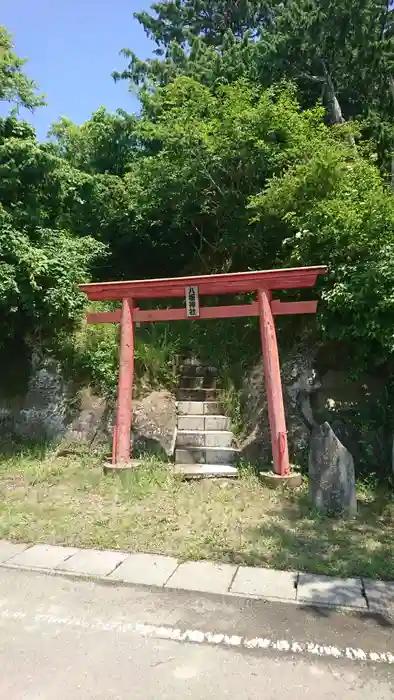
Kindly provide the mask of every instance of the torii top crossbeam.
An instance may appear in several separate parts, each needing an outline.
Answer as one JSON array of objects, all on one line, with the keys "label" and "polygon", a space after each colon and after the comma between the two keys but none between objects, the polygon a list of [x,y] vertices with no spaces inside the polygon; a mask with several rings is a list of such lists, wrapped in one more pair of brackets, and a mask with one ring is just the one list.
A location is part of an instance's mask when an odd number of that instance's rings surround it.
[{"label": "torii top crossbeam", "polygon": [[135,299],[184,297],[186,287],[198,287],[200,295],[233,294],[252,292],[262,288],[273,290],[314,287],[317,276],[326,272],[327,268],[323,266],[315,267],[292,268],[277,270],[257,271],[196,276],[129,281],[105,282],[84,284],[79,287],[92,301],[108,300],[119,300],[127,297]]},{"label": "torii top crossbeam", "polygon": [[[113,445],[113,464],[115,468],[130,464],[130,434],[132,418],[132,394],[134,367],[134,324],[141,322],[169,321],[187,319],[207,319],[255,316],[259,318],[272,447],[274,473],[279,478],[286,478],[290,472],[286,427],[274,317],[278,314],[316,313],[317,301],[282,302],[272,298],[272,291],[313,287],[319,275],[324,274],[328,269],[323,266],[199,276],[83,284],[78,288],[92,301],[122,301],[122,307],[115,311],[87,313],[88,323],[120,323],[121,329],[117,411]],[[232,295],[254,292],[258,298],[248,303],[223,306],[200,306],[200,296],[217,295]],[[162,299],[184,297],[187,305],[182,308],[150,309],[139,309],[135,301],[143,299]]]}]

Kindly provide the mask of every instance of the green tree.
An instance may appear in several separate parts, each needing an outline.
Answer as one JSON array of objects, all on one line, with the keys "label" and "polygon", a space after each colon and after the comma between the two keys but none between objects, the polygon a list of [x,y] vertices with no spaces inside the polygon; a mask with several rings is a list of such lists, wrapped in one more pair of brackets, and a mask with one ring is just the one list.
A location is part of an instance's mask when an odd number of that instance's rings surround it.
[{"label": "green tree", "polygon": [[[282,234],[279,226],[262,227],[259,223],[251,223],[247,205],[250,197],[263,189],[271,177],[280,175],[294,163],[308,159],[327,142],[337,144],[336,135],[321,123],[322,109],[300,110],[292,88],[261,90],[242,81],[222,88],[215,93],[191,79],[183,77],[156,91],[149,100],[148,113],[154,112],[156,118],[143,117],[138,124],[140,141],[148,150],[148,155],[136,160],[127,177],[139,240],[145,241],[151,257],[152,274],[178,274],[183,270],[204,272],[237,270],[276,265],[281,247]],[[152,155],[152,142],[157,152]]]},{"label": "green tree", "polygon": [[124,72],[114,74],[115,79],[125,79],[141,87],[141,97],[155,85],[167,84],[180,75],[187,75],[213,87],[244,77],[265,87],[286,80],[294,81],[298,88],[301,102],[307,108],[322,100],[325,106],[328,123],[338,124],[350,119],[359,121],[362,127],[362,137],[369,140],[377,151],[381,166],[394,177],[394,76],[393,12],[387,0],[291,0],[284,3],[274,0],[270,3],[248,2],[226,3],[195,2],[191,0],[180,0],[176,2],[163,2],[152,6],[156,14],[144,12],[136,15],[148,35],[154,39],[158,47],[156,58],[144,61],[131,52],[123,50],[129,62]]},{"label": "green tree", "polygon": [[138,145],[136,137],[136,130],[137,118],[121,110],[114,114],[109,113],[102,107],[93,114],[89,120],[81,125],[77,125],[67,118],[63,118],[58,122],[52,125],[48,135],[54,140],[54,151],[74,167],[85,172],[117,175],[122,177],[127,170],[130,161],[134,158]]},{"label": "green tree", "polygon": [[326,339],[340,340],[351,346],[355,365],[367,369],[370,365],[394,361],[394,338],[393,329],[394,307],[394,196],[383,181],[374,163],[362,158],[345,145],[325,143],[307,161],[297,164],[278,177],[272,179],[264,191],[251,199],[249,206],[255,212],[255,218],[263,227],[275,225],[282,230],[285,236],[280,257],[283,266],[295,266],[329,264],[329,274],[321,289],[322,300],[320,322]]},{"label": "green tree", "polygon": [[302,109],[296,101],[294,88],[288,87],[263,90],[242,81],[212,91],[190,78],[182,77],[155,91],[147,100],[148,115],[140,120],[138,130],[142,153],[126,176],[132,200],[134,236],[143,251],[145,242],[151,275],[176,275],[182,272],[211,272],[302,265],[327,264],[331,272],[321,288],[322,306],[321,325],[327,337],[353,342],[365,361],[382,362],[393,357],[392,320],[394,316],[394,299],[390,286],[394,281],[394,267],[391,262],[394,236],[394,198],[383,181],[373,160],[355,150],[349,140],[349,125],[330,126],[324,123],[324,108]]},{"label": "green tree", "polygon": [[19,122],[13,117],[0,119],[0,322],[2,330],[0,344],[31,344],[37,341],[50,342],[58,332],[71,327],[80,316],[84,302],[75,285],[82,280],[87,279],[94,259],[104,251],[103,245],[90,237],[78,238],[72,232],[73,208],[75,200],[81,197],[89,176],[74,171],[66,162],[50,153],[37,142],[33,128],[25,122]]},{"label": "green tree", "polygon": [[391,90],[391,78],[394,72],[394,14],[386,0],[288,0],[277,14],[271,41],[261,43],[260,63],[264,82],[283,79],[294,80],[299,88],[301,102],[307,106],[314,105],[319,98],[325,104],[328,123],[337,124],[349,119],[356,119],[362,124],[364,137],[372,138],[378,150],[381,162],[388,171],[391,167],[391,155],[394,150],[394,95]]},{"label": "green tree", "polygon": [[132,51],[126,48],[122,49],[122,53],[128,60],[128,66],[123,72],[113,72],[115,80],[128,80],[134,85],[166,84],[179,75],[186,75],[197,78],[206,84],[212,85],[217,80],[236,79],[250,75],[249,69],[253,69],[254,63],[252,59],[254,44],[262,29],[269,26],[274,18],[272,4],[261,0],[237,0],[237,2],[226,0],[177,0],[169,2],[163,1],[152,5],[153,13],[145,12],[135,13],[134,17],[140,22],[149,38],[153,39],[157,46],[154,59],[142,60]]},{"label": "green tree", "polygon": [[0,25],[0,100],[13,104],[17,108],[21,106],[29,109],[33,109],[44,104],[43,96],[38,95],[36,84],[30,79],[26,75],[23,70],[26,60],[19,57],[13,52],[13,43],[12,38],[5,28],[6,27]]}]

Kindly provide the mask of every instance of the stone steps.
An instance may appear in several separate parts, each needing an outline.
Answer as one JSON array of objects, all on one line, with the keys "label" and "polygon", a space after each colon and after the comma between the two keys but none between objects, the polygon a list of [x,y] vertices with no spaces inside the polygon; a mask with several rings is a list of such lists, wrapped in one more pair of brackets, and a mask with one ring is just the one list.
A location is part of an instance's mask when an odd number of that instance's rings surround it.
[{"label": "stone steps", "polygon": [[229,431],[231,427],[231,421],[227,416],[219,414],[198,415],[197,414],[178,415],[178,431]]},{"label": "stone steps", "polygon": [[211,416],[218,415],[222,416],[221,411],[222,409],[220,401],[215,400],[211,401],[179,400],[177,402],[177,410],[178,416]]},{"label": "stone steps", "polygon": [[180,447],[184,446],[203,447],[216,447],[220,448],[225,447],[231,447],[234,439],[232,432],[223,430],[219,431],[215,430],[179,430],[178,428],[176,445]]},{"label": "stone steps", "polygon": [[197,365],[190,365],[180,364],[177,369],[179,375],[181,379],[184,377],[204,377],[208,376],[217,378],[218,373],[216,368],[212,366],[199,364]]},{"label": "stone steps", "polygon": [[238,478],[238,469],[234,466],[218,464],[175,464],[173,470],[175,474],[180,474],[189,479],[214,478]]},{"label": "stone steps", "polygon": [[181,388],[181,387],[176,390],[175,394],[178,401],[185,401],[208,402],[212,402],[217,400],[218,393],[216,388],[198,388],[194,389],[190,388]]},{"label": "stone steps", "polygon": [[203,478],[234,477],[238,476],[238,471],[235,465],[238,459],[238,451],[234,446],[234,438],[231,428],[231,421],[223,412],[219,399],[219,392],[216,385],[217,379],[217,372],[214,367],[203,365],[197,358],[188,358],[178,365],[178,370],[180,374],[179,385],[177,392],[177,413],[178,413],[174,471],[181,474],[186,478]]},{"label": "stone steps", "polygon": [[185,376],[180,378],[179,383],[179,390],[188,389],[217,389],[217,380],[215,376],[207,375],[205,376]]},{"label": "stone steps", "polygon": [[233,465],[236,463],[239,457],[239,450],[232,447],[217,447],[209,446],[197,447],[187,445],[189,446],[176,447],[175,452],[175,464],[210,464]]}]

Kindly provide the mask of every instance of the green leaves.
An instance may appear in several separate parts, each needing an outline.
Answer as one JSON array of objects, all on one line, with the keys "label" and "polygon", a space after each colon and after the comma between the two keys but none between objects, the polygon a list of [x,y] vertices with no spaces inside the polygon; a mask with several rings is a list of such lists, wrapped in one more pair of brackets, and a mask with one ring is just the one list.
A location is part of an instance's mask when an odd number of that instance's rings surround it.
[{"label": "green leaves", "polygon": [[42,96],[37,94],[37,87],[35,83],[26,76],[23,70],[26,61],[18,57],[13,51],[13,45],[12,38],[4,27],[0,25],[0,100],[8,102],[17,108],[21,106],[31,110],[37,107],[45,104]]},{"label": "green leaves", "polygon": [[358,155],[345,143],[334,141],[318,146],[315,153],[302,163],[298,163],[281,176],[270,181],[265,191],[251,200],[250,206],[263,227],[275,223],[287,233],[280,258],[282,265],[301,265],[328,264],[331,272],[321,289],[322,301],[320,321],[326,337],[353,342],[360,362],[383,362],[393,353],[394,281],[394,196],[383,182],[374,164]]},{"label": "green leaves", "polygon": [[156,58],[143,61],[130,50],[124,49],[123,54],[129,63],[123,72],[113,74],[115,78],[129,81],[133,88],[139,86],[142,100],[149,99],[152,86],[167,85],[182,75],[191,77],[213,89],[243,78],[266,88],[285,80],[297,84],[301,103],[305,107],[313,107],[320,99],[325,106],[327,123],[337,124],[351,120],[359,121],[363,137],[373,141],[383,172],[391,174],[394,145],[394,91],[392,85],[394,70],[394,11],[388,0],[296,0],[263,2],[256,0],[233,2],[226,0],[179,0],[175,2],[159,2],[153,5],[154,14],[145,11],[135,15],[157,46]]},{"label": "green leaves", "polygon": [[0,252],[0,315],[2,331],[0,343],[4,345],[12,339],[19,338],[22,344],[33,338],[49,341],[62,329],[70,328],[79,319],[84,303],[76,285],[87,278],[89,269],[96,258],[104,252],[104,245],[91,238],[77,238],[65,228],[71,222],[69,199],[75,197],[78,187],[83,189],[84,177],[72,171],[66,163],[38,144],[30,126],[13,118],[0,119]]}]

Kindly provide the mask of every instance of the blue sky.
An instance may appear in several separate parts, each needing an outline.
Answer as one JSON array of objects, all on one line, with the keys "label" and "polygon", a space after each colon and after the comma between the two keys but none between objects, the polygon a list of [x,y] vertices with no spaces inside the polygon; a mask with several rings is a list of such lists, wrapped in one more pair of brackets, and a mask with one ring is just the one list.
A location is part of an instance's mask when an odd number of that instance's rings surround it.
[{"label": "blue sky", "polygon": [[128,47],[144,58],[151,53],[153,45],[147,38],[139,23],[133,18],[133,12],[149,8],[152,0],[59,0],[1,0],[1,22],[14,37],[16,54],[29,60],[25,68],[29,76],[36,81],[40,89],[46,96],[48,107],[37,110],[34,115],[26,117],[35,125],[39,138],[45,138],[49,126],[61,116],[66,116],[78,123],[85,121],[100,106],[104,104],[111,112],[120,107],[133,112],[139,107],[136,98],[128,92],[126,83],[114,83],[111,77],[112,70],[122,70],[126,65],[126,60],[118,55],[121,48]]}]

